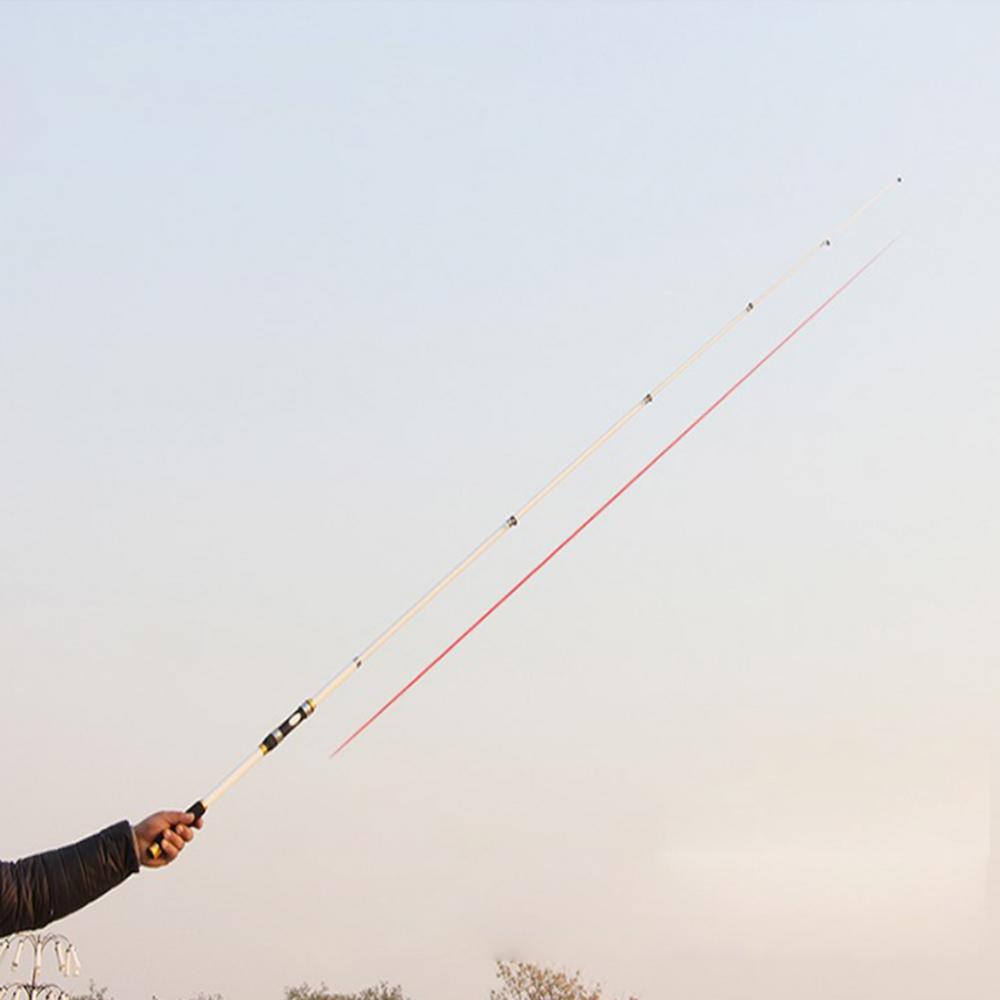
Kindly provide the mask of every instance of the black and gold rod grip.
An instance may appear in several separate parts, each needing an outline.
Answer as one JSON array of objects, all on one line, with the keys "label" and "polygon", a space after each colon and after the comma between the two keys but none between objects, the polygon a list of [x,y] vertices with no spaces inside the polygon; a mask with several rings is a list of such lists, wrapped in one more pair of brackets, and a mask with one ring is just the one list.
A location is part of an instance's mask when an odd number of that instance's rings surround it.
[{"label": "black and gold rod grip", "polygon": [[[293,731],[306,719],[313,714],[316,708],[316,702],[310,697],[295,709],[280,725],[266,735],[258,745],[257,752],[261,757],[265,756],[276,748]],[[149,860],[157,860],[163,855],[162,844],[163,837],[161,833],[145,852]],[[186,810],[193,815],[196,821],[205,813],[207,806],[203,800],[199,800]],[[218,789],[208,797],[211,801],[219,793]],[[240,775],[241,771],[237,771],[236,776]],[[235,780],[232,775],[229,780]]]},{"label": "black and gold rod grip", "polygon": [[[164,834],[162,832],[151,845],[146,849],[146,857],[150,860],[154,861],[160,858],[163,852],[162,847],[162,843]],[[193,814],[195,822],[204,815],[206,808],[205,804],[199,800],[187,808],[186,812]]]}]

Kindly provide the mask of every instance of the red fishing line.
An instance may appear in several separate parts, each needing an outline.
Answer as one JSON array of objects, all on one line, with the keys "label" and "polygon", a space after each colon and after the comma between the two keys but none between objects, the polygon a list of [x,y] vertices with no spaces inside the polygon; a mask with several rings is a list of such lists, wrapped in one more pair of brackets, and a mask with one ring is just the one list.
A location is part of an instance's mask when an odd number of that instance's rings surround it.
[{"label": "red fishing line", "polygon": [[377,720],[538,573],[662,459],[732,395],[871,266],[892,244],[890,243],[871,258],[770,350],[737,381],[687,426],[625,483],[450,643],[334,750],[330,757],[338,755]]}]

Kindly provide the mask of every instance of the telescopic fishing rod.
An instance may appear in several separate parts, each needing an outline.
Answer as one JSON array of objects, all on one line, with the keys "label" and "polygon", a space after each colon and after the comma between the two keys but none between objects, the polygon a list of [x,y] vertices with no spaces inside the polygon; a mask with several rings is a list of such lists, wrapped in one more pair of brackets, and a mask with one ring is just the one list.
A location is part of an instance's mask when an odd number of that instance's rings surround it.
[{"label": "telescopic fishing rod", "polygon": [[[463,559],[363,649],[317,693],[303,702],[260,742],[254,752],[245,759],[207,795],[193,803],[187,811],[198,819],[318,708],[326,699],[465,571],[514,528],[540,503],[659,396],[821,251],[849,229],[869,209],[903,179],[898,177],[885,185],[825,238],[802,254],[785,272],[742,308],[690,355],[632,406],[616,421],[527,501],[492,531]],[[509,592],[440,656],[335,751],[339,752],[441,659],[536,573],[588,524],[621,494],[613,498]],[[781,346],[847,287],[873,262],[873,258],[784,341]],[[147,849],[147,855],[154,860],[162,853],[162,836]],[[742,380],[681,435],[683,437],[741,384]],[[647,469],[672,448],[672,443]],[[621,492],[631,487],[632,479]]]}]

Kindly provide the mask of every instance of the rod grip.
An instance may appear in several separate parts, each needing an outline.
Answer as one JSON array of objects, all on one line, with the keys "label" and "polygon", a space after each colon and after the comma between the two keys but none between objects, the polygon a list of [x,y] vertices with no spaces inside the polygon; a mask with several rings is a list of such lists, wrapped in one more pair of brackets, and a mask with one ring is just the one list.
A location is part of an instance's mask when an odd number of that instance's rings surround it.
[{"label": "rod grip", "polygon": [[[155,861],[161,857],[163,852],[162,848],[163,834],[162,832],[151,845],[145,851],[147,859]],[[206,807],[202,801],[198,800],[185,811],[194,815],[196,821],[205,813]]]}]

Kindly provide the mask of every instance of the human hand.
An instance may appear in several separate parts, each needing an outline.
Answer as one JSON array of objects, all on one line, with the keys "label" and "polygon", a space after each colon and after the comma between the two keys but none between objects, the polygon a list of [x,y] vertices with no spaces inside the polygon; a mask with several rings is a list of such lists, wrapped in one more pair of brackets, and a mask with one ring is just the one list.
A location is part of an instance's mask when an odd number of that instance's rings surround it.
[{"label": "human hand", "polygon": [[[194,839],[194,830],[202,827],[204,821],[200,817],[196,820],[192,813],[169,811],[162,811],[153,814],[133,827],[137,855],[141,865],[153,868],[162,867],[175,860],[186,844]],[[155,859],[150,857],[149,848],[158,842],[161,850]]]}]

